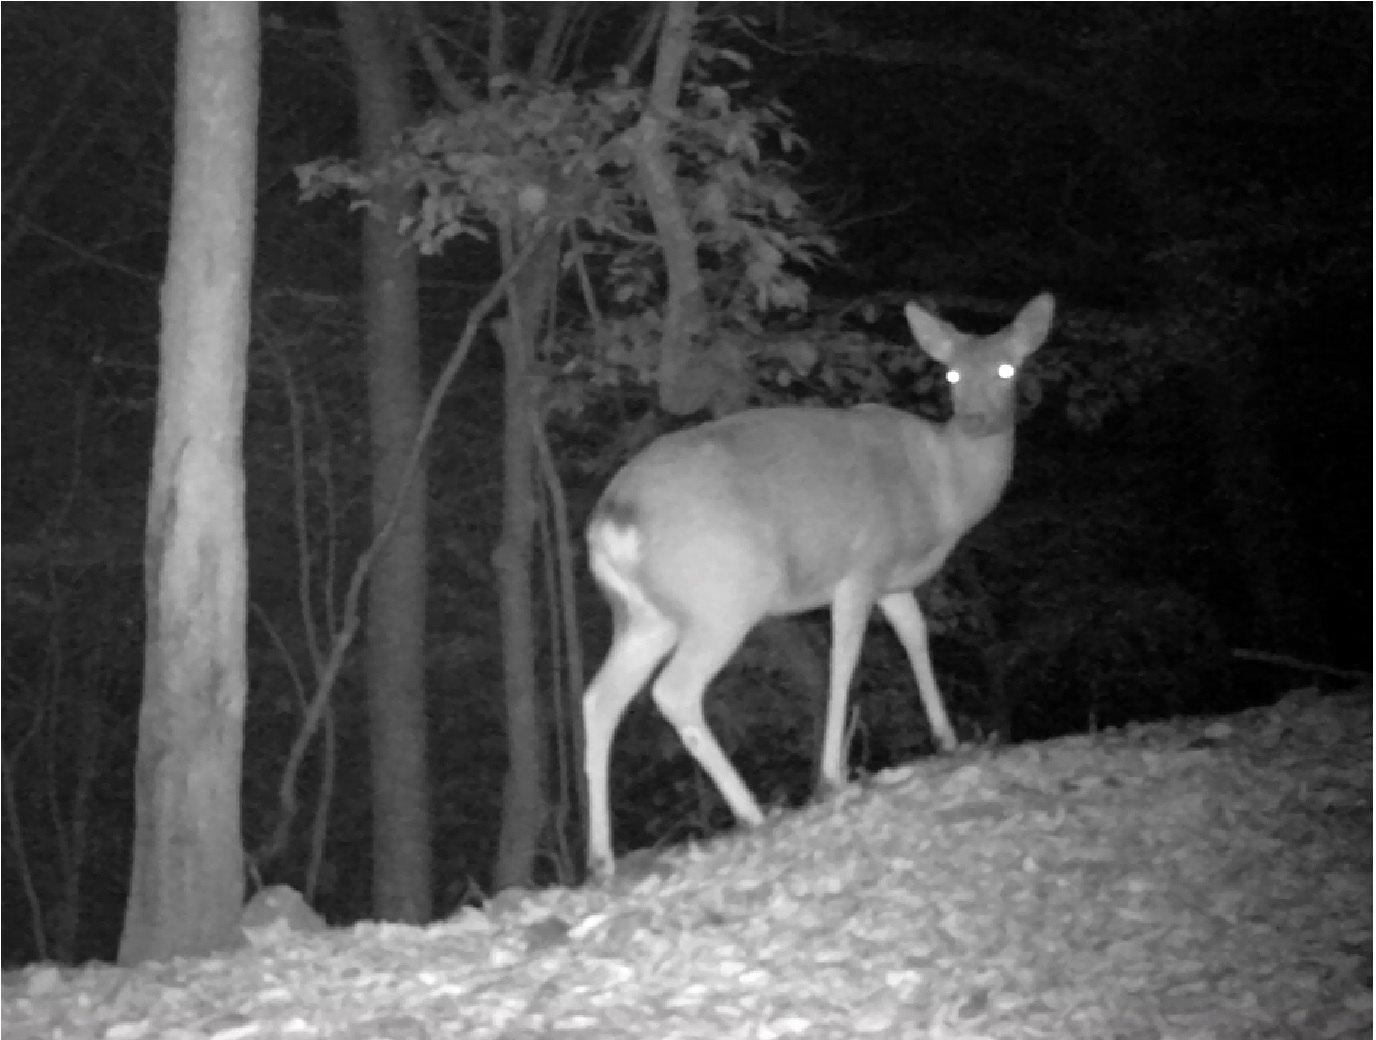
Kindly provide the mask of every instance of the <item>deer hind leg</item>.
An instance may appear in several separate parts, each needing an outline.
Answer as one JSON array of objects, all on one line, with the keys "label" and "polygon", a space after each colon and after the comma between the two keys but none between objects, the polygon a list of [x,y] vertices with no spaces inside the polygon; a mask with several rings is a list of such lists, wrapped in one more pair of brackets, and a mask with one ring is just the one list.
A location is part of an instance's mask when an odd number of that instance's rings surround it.
[{"label": "deer hind leg", "polygon": [[895,631],[907,654],[916,679],[921,699],[935,740],[941,750],[949,752],[958,747],[958,739],[945,708],[933,671],[929,650],[926,624],[913,591],[889,594],[879,601],[879,607]]},{"label": "deer hind leg", "polygon": [[673,726],[689,752],[709,776],[740,822],[754,827],[763,822],[763,812],[707,725],[703,711],[703,697],[707,686],[735,652],[752,625],[721,618],[712,623],[697,622],[685,629],[676,651],[654,684],[653,697],[664,716]]},{"label": "deer hind leg", "polygon": [[675,625],[647,602],[622,599],[617,609],[626,611],[624,617],[618,617],[618,631],[608,656],[584,694],[584,763],[588,803],[588,862],[593,874],[608,876],[612,873],[614,858],[612,849],[608,776],[611,745],[617,726],[627,707],[674,644],[678,634]]}]

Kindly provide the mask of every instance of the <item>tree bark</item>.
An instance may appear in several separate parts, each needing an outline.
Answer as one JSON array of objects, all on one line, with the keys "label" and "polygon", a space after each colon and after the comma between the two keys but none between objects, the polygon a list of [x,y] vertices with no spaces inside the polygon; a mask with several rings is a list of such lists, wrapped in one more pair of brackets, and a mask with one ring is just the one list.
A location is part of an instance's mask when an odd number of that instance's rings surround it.
[{"label": "tree bark", "polygon": [[[383,531],[400,502],[400,513],[376,561],[369,587],[367,618],[367,663],[373,790],[373,893],[375,914],[383,919],[422,924],[430,918],[431,871],[425,699],[426,511],[428,482],[424,460],[403,488],[410,450],[418,432],[424,402],[420,381],[417,254],[398,228],[410,202],[402,190],[382,184],[371,197],[378,211],[363,222],[363,265],[373,477],[372,506],[374,535]],[[356,74],[363,157],[367,164],[382,161],[409,120],[405,69],[376,4],[347,2],[340,7],[342,25]]]},{"label": "tree bark", "polygon": [[70,798],[70,821],[68,827],[67,853],[63,863],[62,893],[54,942],[57,960],[64,963],[75,963],[82,916],[83,878],[90,840],[93,794],[101,772],[107,725],[97,686],[99,671],[93,668],[84,678],[88,686],[75,697],[76,746],[67,749],[76,757],[74,781]]},{"label": "tree bark", "polygon": [[697,239],[691,229],[683,207],[667,145],[695,23],[695,3],[677,0],[668,5],[660,42],[650,100],[635,129],[626,136],[634,154],[638,179],[647,201],[665,259],[668,284],[657,378],[661,405],[672,414],[690,414],[704,407],[719,389],[705,358],[696,351],[696,339],[706,326],[705,303],[697,257]]},{"label": "tree bark", "polygon": [[133,871],[120,952],[121,963],[209,953],[235,941],[243,893],[240,793],[246,666],[245,640],[246,564],[242,435],[253,243],[259,48],[256,4],[208,3],[180,6],[177,75],[176,152],[168,261],[161,301],[160,376],[145,552],[147,611],[144,688],[135,779],[136,819]]},{"label": "tree bark", "polygon": [[[494,557],[500,588],[507,726],[508,766],[504,783],[502,823],[493,875],[494,891],[531,884],[538,845],[548,814],[545,787],[546,757],[535,670],[536,644],[533,623],[532,584],[532,540],[537,507],[533,479],[535,460],[532,426],[538,416],[531,387],[530,362],[546,312],[558,260],[557,240],[551,238],[533,255],[508,296],[515,315],[495,327],[505,356],[504,509],[502,535]],[[510,263],[516,251],[504,247],[504,261]]]}]

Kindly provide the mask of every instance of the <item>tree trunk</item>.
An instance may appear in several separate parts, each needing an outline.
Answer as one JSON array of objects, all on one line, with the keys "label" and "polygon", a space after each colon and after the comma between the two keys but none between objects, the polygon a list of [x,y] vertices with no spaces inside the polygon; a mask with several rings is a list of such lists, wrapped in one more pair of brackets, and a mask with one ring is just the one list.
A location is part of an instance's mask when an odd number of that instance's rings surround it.
[{"label": "tree trunk", "polygon": [[530,884],[539,837],[545,818],[542,741],[537,700],[531,582],[533,529],[536,505],[532,478],[533,456],[530,429],[531,408],[523,338],[507,324],[499,333],[506,358],[504,464],[504,519],[501,539],[494,558],[499,577],[507,724],[508,769],[504,780],[502,821],[493,879],[494,891]]},{"label": "tree trunk", "polygon": [[77,694],[74,706],[78,715],[73,721],[76,734],[75,744],[65,749],[76,758],[75,775],[70,801],[70,821],[68,827],[68,853],[64,861],[63,894],[60,903],[54,944],[57,959],[63,963],[76,963],[82,911],[82,882],[90,841],[92,804],[95,787],[100,777],[106,739],[104,711],[97,684],[101,678],[99,669],[89,669],[84,678],[88,687]]},{"label": "tree trunk", "polygon": [[645,195],[665,261],[668,284],[657,377],[661,407],[672,414],[685,415],[702,409],[718,392],[717,377],[710,363],[710,352],[701,351],[696,340],[706,326],[705,303],[697,257],[698,242],[690,226],[679,192],[673,163],[666,147],[677,111],[678,96],[696,22],[695,3],[677,0],[667,5],[658,51],[651,97],[633,133],[628,134],[641,188]]},{"label": "tree trunk", "polygon": [[[533,482],[535,460],[532,422],[538,421],[529,367],[545,314],[558,256],[556,240],[551,239],[530,258],[526,270],[516,279],[509,297],[515,314],[494,328],[505,354],[504,501],[503,530],[493,561],[499,575],[507,723],[508,768],[504,783],[502,823],[493,875],[493,890],[530,885],[539,842],[548,814],[544,781],[546,771],[544,737],[538,705],[532,599],[532,540],[537,506]],[[506,247],[503,258],[509,263],[515,251]]]},{"label": "tree trunk", "polygon": [[145,552],[147,617],[144,687],[135,778],[136,824],[132,878],[120,951],[121,964],[212,952],[235,941],[243,894],[240,795],[246,666],[245,642],[246,562],[242,436],[253,242],[259,49],[257,10],[253,4],[207,3],[179,7],[175,167],[167,273],[161,300],[160,376]]},{"label": "tree trunk", "polygon": [[493,557],[498,576],[502,623],[502,668],[506,691],[506,777],[502,791],[502,825],[493,872],[493,890],[531,885],[540,835],[545,825],[544,743],[539,717],[535,679],[535,641],[533,599],[531,595],[531,545],[535,525],[534,446],[530,425],[533,415],[528,360],[531,336],[508,319],[496,328],[506,361],[505,394],[506,429],[502,445],[504,492],[501,540]]},{"label": "tree trunk", "polygon": [[[415,923],[428,921],[431,907],[430,821],[427,773],[425,693],[426,520],[427,478],[423,461],[405,488],[403,482],[424,404],[420,384],[417,255],[398,228],[410,200],[397,188],[381,186],[372,195],[378,212],[363,222],[363,265],[373,477],[372,506],[374,535],[381,532],[401,502],[401,511],[375,565],[369,585],[367,655],[373,790],[373,910],[379,918]],[[377,163],[389,154],[392,140],[408,123],[405,70],[375,4],[345,2],[340,9],[345,41],[351,53],[357,81],[364,162]]]}]

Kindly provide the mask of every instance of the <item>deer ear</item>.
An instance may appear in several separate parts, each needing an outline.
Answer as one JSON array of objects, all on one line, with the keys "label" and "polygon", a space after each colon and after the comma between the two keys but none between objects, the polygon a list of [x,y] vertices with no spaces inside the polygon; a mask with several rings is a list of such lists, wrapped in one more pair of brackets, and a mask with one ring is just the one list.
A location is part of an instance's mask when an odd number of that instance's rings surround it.
[{"label": "deer ear", "polygon": [[922,349],[937,361],[949,366],[960,334],[951,326],[930,314],[916,303],[910,302],[905,306],[905,315],[915,340]]},{"label": "deer ear", "polygon": [[1027,303],[1021,311],[1010,328],[1013,338],[1019,345],[1019,356],[1024,357],[1029,355],[1040,347],[1048,335],[1054,314],[1055,304],[1053,296],[1044,292]]}]

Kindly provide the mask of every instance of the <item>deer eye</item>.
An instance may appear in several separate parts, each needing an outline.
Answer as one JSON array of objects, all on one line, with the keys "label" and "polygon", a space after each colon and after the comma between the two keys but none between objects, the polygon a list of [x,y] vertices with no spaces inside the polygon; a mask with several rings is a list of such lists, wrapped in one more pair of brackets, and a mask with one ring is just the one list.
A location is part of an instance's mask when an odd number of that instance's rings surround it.
[{"label": "deer eye", "polygon": [[1014,366],[1008,363],[1004,363],[999,366],[997,370],[999,377],[1005,380],[1012,379],[1016,371]]},{"label": "deer eye", "polygon": [[954,370],[948,370],[945,375],[947,382],[953,385],[959,382],[961,378],[960,373]]}]

